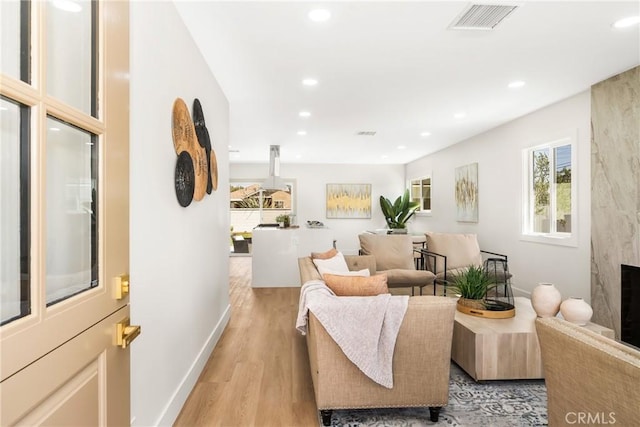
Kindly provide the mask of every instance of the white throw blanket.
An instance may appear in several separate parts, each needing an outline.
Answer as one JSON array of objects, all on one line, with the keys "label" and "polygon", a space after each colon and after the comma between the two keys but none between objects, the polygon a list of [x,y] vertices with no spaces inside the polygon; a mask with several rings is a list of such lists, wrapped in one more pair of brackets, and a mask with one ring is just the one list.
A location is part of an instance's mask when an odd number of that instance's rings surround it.
[{"label": "white throw blanket", "polygon": [[307,332],[308,310],[312,312],[348,358],[366,375],[377,383],[387,388],[393,388],[393,371],[392,366],[394,349],[398,333],[408,305],[408,296],[393,296],[389,294],[365,297],[338,297],[320,280],[312,280],[305,283],[301,289],[300,303],[296,327],[304,336]]}]

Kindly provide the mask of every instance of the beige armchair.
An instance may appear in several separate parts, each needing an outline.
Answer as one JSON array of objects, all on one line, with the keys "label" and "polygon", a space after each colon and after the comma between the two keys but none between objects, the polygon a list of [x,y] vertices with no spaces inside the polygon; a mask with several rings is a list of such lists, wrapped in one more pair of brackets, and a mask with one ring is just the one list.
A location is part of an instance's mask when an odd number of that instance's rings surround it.
[{"label": "beige armchair", "polygon": [[446,233],[426,232],[426,250],[421,251],[425,258],[424,263],[435,275],[436,282],[444,285],[444,292],[446,296],[446,283],[454,276],[466,272],[470,266],[483,267],[496,282],[502,284],[508,284],[512,276],[508,270],[508,259],[506,255],[480,250],[476,234]]},{"label": "beige armchair", "polygon": [[547,406],[549,427],[575,424],[588,425],[608,425],[631,426],[638,425],[638,410],[640,403],[640,351],[636,349],[600,335],[580,326],[575,325],[558,318],[537,318],[536,323],[537,334],[540,345],[547,390]]},{"label": "beige armchair", "polygon": [[379,274],[383,272],[387,274],[387,283],[389,288],[394,288],[411,287],[413,295],[414,287],[419,287],[421,296],[425,286],[434,284],[435,275],[432,271],[416,269],[416,263],[414,257],[414,244],[411,235],[386,235],[365,233],[359,235],[360,245],[360,253],[363,255],[374,255],[376,266],[376,270]]}]

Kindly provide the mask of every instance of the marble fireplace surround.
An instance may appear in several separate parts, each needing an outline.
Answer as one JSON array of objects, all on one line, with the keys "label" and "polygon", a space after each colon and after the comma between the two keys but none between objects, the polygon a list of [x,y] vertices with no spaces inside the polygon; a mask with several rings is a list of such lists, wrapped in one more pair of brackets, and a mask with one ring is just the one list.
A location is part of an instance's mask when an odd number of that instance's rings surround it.
[{"label": "marble fireplace surround", "polygon": [[640,67],[636,67],[592,86],[591,93],[591,302],[594,312],[592,321],[615,330],[616,338],[620,340],[621,328],[621,264],[640,266]]}]

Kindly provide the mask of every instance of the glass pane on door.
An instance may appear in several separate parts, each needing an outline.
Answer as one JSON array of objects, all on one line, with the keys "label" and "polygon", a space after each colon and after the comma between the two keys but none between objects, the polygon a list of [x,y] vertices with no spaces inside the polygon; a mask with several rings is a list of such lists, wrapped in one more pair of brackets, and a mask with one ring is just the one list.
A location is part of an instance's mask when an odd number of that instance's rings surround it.
[{"label": "glass pane on door", "polygon": [[95,51],[96,26],[93,10],[95,6],[94,2],[83,0],[49,0],[46,5],[47,45],[47,93],[76,108],[88,114],[96,116],[96,92]]},{"label": "glass pane on door", "polygon": [[29,55],[28,26],[21,25],[28,17],[30,3],[25,1],[0,1],[0,40],[2,40],[2,49],[0,49],[0,56],[1,72],[16,79],[21,79],[28,82],[28,63]]},{"label": "glass pane on door", "polygon": [[46,210],[47,245],[46,250],[46,303],[50,305],[91,288],[97,286],[97,239],[97,175],[98,171],[97,146],[97,137],[87,132],[50,117],[47,121]]},{"label": "glass pane on door", "polygon": [[4,324],[30,313],[29,249],[29,159],[28,146],[29,108],[0,97],[0,139],[2,146],[0,153],[0,324]]}]

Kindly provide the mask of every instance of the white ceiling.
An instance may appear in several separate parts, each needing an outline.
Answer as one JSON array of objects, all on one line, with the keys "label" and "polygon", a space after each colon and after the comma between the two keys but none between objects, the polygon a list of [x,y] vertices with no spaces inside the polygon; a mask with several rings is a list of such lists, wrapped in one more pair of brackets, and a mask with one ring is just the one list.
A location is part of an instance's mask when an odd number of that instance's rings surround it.
[{"label": "white ceiling", "polygon": [[[602,80],[640,64],[640,37],[638,25],[623,30],[611,28],[613,22],[628,15],[640,15],[639,1],[561,2],[522,1],[510,3],[521,6],[492,31],[464,31],[447,29],[470,2],[447,1],[381,2],[349,1],[340,2],[294,1],[266,2],[176,1],[177,7],[230,103],[230,162],[269,162],[269,144],[280,144],[282,163],[337,163],[404,164],[580,92]],[[331,11],[331,19],[323,23],[311,22],[306,13],[320,6]],[[310,76],[320,81],[316,87],[304,87],[300,81]],[[527,85],[517,90],[506,87],[513,80],[524,80]],[[356,136],[358,131],[376,131],[376,136]],[[298,111],[310,111],[310,118],[299,118]],[[465,111],[465,119],[454,119],[454,113]],[[430,137],[419,136],[424,131],[432,132]],[[307,136],[296,134],[305,129]]]}]

